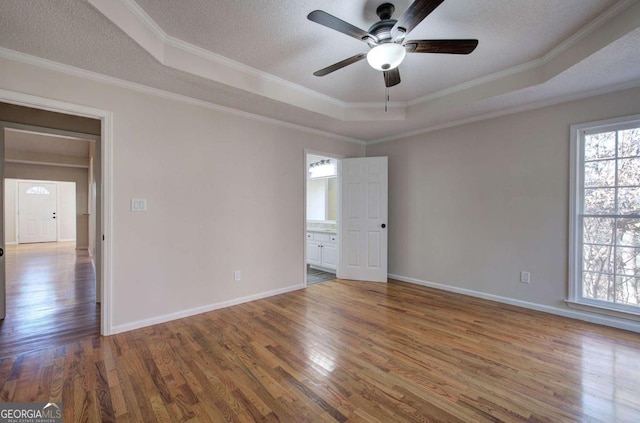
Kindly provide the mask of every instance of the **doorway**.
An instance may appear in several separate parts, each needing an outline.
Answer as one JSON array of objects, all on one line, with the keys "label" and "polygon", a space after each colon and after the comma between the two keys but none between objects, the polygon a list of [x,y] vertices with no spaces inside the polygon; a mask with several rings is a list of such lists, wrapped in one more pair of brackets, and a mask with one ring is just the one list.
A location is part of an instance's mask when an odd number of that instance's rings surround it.
[{"label": "doorway", "polygon": [[[388,157],[366,157],[352,158],[336,157],[322,153],[306,151],[304,172],[305,178],[305,199],[304,203],[305,221],[305,263],[304,273],[306,285],[322,281],[323,277],[386,283],[388,278],[387,264],[388,224]],[[314,280],[316,269],[328,273]],[[336,194],[334,199],[328,197],[333,190]],[[317,167],[322,170],[313,172]],[[335,213],[332,205],[335,201]]]},{"label": "doorway", "polygon": [[[44,128],[43,132],[54,135],[79,135],[92,140],[94,157],[90,162],[91,173],[93,177],[90,181],[90,192],[95,200],[95,207],[90,210],[92,216],[86,216],[90,221],[89,228],[92,235],[90,246],[92,253],[92,266],[95,272],[95,295],[100,304],[100,334],[111,335],[113,326],[111,306],[112,282],[112,182],[113,113],[109,111],[62,101],[0,89],[0,154],[4,152],[4,128],[17,128],[28,126]],[[5,282],[0,280],[0,315],[5,316]],[[4,259],[0,253],[0,274],[4,276]],[[4,242],[3,227],[0,227],[0,252]],[[4,177],[4,160],[0,160],[0,177]],[[4,184],[0,183],[0,191]],[[4,194],[0,192],[0,199]]]},{"label": "doorway", "polygon": [[307,286],[335,279],[338,265],[339,252],[337,231],[338,225],[338,158],[324,154],[307,152],[305,156],[305,178],[306,242],[305,247],[306,251],[305,278]]},{"label": "doorway", "polygon": [[89,202],[89,161],[92,141],[75,136],[51,135],[32,126],[18,128],[4,128],[4,195],[3,199],[5,260],[5,317],[0,323],[0,358],[42,348],[64,344],[100,334],[100,307],[96,300],[96,275],[87,246],[89,233],[87,212],[92,208]]}]

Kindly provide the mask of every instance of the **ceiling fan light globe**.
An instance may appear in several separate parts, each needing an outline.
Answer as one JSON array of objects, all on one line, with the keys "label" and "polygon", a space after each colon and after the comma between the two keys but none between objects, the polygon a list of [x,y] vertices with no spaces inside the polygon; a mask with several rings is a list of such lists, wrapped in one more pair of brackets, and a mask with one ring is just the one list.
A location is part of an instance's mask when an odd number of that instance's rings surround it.
[{"label": "ceiling fan light globe", "polygon": [[379,71],[387,71],[398,67],[402,62],[406,54],[406,50],[402,45],[394,43],[386,43],[373,47],[367,54],[367,61],[371,67]]}]

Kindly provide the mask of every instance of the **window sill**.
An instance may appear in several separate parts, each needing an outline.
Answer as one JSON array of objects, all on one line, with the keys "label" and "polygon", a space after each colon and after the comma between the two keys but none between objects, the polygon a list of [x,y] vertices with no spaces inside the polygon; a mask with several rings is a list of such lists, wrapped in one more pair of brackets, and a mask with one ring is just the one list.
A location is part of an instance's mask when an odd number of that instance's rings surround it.
[{"label": "window sill", "polygon": [[607,315],[613,317],[640,322],[640,312],[637,313],[632,311],[623,311],[616,309],[610,308],[603,305],[565,300],[567,306],[573,309],[595,313]]}]

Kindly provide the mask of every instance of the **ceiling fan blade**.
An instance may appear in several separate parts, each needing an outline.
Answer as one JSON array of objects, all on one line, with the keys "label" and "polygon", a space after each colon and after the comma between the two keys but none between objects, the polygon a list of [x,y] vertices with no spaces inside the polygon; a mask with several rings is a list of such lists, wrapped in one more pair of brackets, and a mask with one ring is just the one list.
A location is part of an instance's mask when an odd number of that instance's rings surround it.
[{"label": "ceiling fan blade", "polygon": [[371,37],[367,32],[344,21],[321,10],[314,10],[306,17],[310,20],[319,24],[335,30],[355,38],[362,41],[364,38]]},{"label": "ceiling fan blade", "polygon": [[361,53],[341,61],[322,69],[315,72],[314,73],[315,76],[324,76],[335,71],[364,59],[368,55],[365,53]]},{"label": "ceiling fan blade", "polygon": [[468,54],[475,50],[478,44],[478,40],[472,39],[455,39],[451,40],[414,40],[406,41],[404,44],[407,53],[433,53],[456,54]]},{"label": "ceiling fan blade", "polygon": [[403,28],[406,35],[427,16],[437,8],[444,0],[415,0],[398,20],[392,29],[391,34],[394,40],[397,37],[399,28]]},{"label": "ceiling fan blade", "polygon": [[391,87],[396,85],[400,83],[401,81],[400,77],[399,68],[397,67],[389,71],[384,71],[383,73],[386,87]]}]

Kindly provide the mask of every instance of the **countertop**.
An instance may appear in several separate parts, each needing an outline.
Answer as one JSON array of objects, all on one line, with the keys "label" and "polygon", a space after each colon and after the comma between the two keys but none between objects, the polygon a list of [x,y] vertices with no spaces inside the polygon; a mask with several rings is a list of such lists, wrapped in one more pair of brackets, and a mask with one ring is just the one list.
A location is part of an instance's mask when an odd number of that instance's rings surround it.
[{"label": "countertop", "polygon": [[307,228],[307,232],[326,233],[333,234],[337,234],[337,233],[336,229],[315,228]]}]

